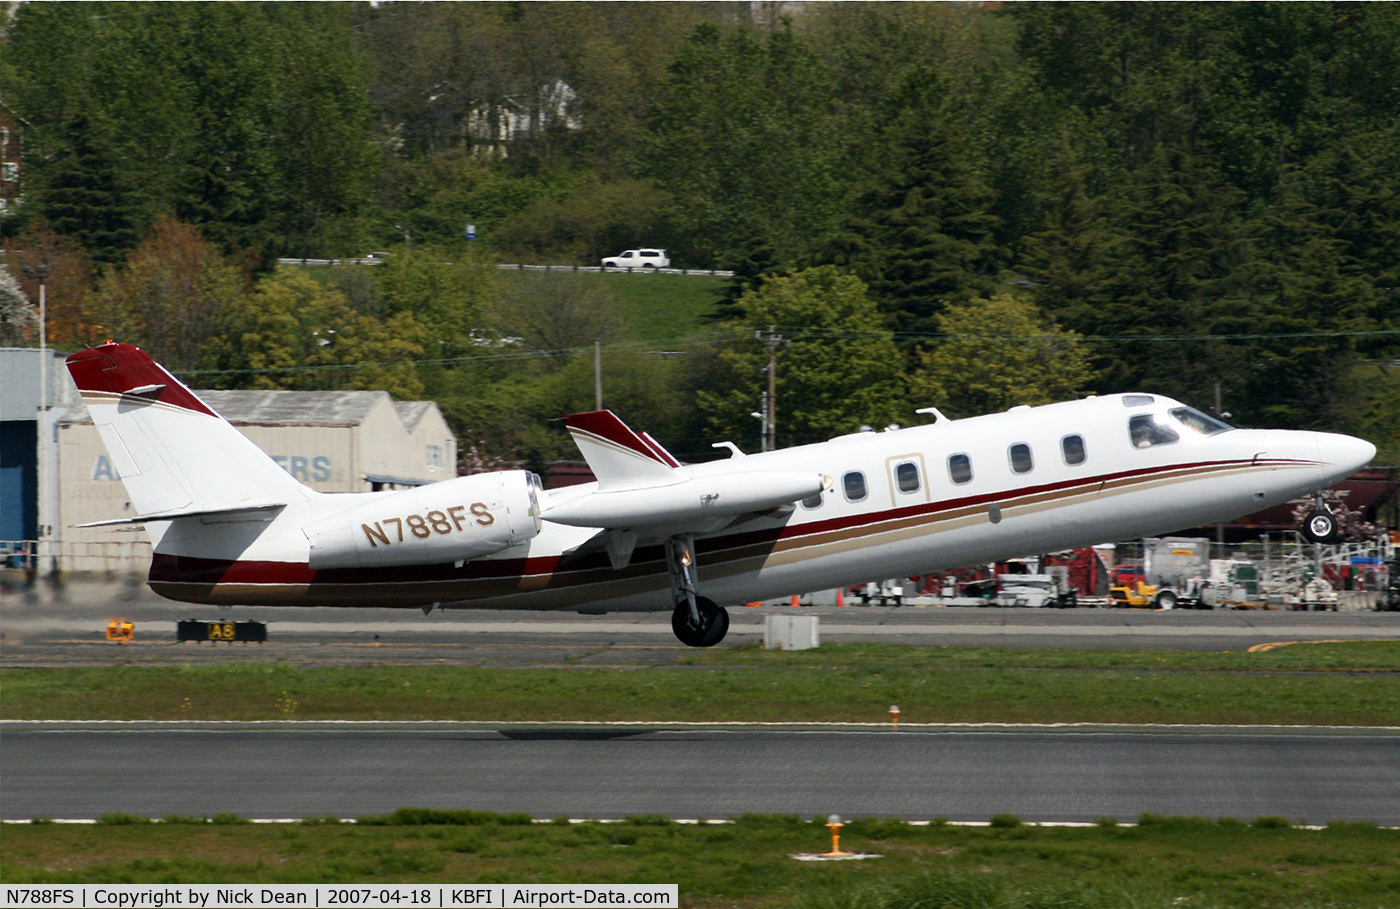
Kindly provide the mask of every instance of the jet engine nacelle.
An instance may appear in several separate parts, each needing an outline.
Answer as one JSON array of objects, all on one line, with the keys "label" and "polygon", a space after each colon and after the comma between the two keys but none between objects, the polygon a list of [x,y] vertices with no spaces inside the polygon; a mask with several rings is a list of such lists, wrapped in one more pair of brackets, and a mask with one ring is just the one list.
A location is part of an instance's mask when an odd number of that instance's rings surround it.
[{"label": "jet engine nacelle", "polygon": [[458,478],[378,496],[308,525],[304,530],[310,542],[309,566],[313,569],[354,568],[459,562],[492,554],[532,539],[540,532],[539,477],[528,471],[506,471]]},{"label": "jet engine nacelle", "polygon": [[670,522],[703,521],[717,516],[734,517],[747,512],[757,512],[793,503],[822,492],[831,485],[832,479],[816,471],[765,470],[682,478],[671,484],[612,490],[601,489],[561,503],[550,505],[544,516],[546,520],[566,525],[618,529]]}]

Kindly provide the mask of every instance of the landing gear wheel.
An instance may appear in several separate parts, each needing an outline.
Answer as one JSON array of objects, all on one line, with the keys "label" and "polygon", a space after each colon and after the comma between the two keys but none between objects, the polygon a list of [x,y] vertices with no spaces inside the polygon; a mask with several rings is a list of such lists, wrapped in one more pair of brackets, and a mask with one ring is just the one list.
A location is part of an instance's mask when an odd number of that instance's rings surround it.
[{"label": "landing gear wheel", "polygon": [[1157,593],[1155,600],[1155,604],[1158,609],[1166,610],[1170,610],[1176,607],[1178,600],[1177,594],[1171,590],[1162,590]]},{"label": "landing gear wheel", "polygon": [[673,613],[672,622],[673,632],[682,643],[692,647],[708,647],[717,644],[724,638],[729,626],[729,616],[726,610],[705,597],[696,597],[696,605],[700,620],[699,626],[692,622],[689,606],[685,601],[679,602]]},{"label": "landing gear wheel", "polygon": [[1302,532],[1305,538],[1314,543],[1329,543],[1336,539],[1338,527],[1336,518],[1329,510],[1318,508],[1309,512],[1304,521]]}]

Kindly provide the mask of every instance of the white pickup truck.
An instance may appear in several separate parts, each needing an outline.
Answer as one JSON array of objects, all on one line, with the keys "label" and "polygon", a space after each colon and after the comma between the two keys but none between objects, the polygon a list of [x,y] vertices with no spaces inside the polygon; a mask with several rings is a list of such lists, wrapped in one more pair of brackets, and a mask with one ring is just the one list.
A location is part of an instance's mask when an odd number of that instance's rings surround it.
[{"label": "white pickup truck", "polygon": [[648,268],[652,269],[667,268],[671,265],[664,249],[645,248],[639,249],[627,250],[616,256],[602,258],[601,263],[604,270],[615,268],[623,269]]}]

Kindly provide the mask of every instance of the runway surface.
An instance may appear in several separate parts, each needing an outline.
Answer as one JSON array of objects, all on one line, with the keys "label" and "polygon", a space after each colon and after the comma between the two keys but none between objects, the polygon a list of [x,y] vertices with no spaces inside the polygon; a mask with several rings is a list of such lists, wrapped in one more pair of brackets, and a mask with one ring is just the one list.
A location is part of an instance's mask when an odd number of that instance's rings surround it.
[{"label": "runway surface", "polygon": [[1270,815],[1310,824],[1345,819],[1400,825],[1400,735],[1369,732],[1244,729],[1025,730],[609,727],[600,725],[505,727],[389,724],[4,724],[0,730],[5,776],[0,817],[94,818],[113,811],[145,816],[236,814],[248,818],[355,817],[414,807],[525,812],[542,819],[562,816],[608,818],[657,813],[673,817],[726,818],[749,812],[984,821],[1002,811],[1030,821],[1134,820],[1142,813],[1250,819]]},{"label": "runway surface", "polygon": [[[1143,812],[1248,818],[1275,814],[1295,821],[1366,820],[1400,825],[1400,736],[1391,731],[1140,729],[898,730],[771,728],[504,727],[418,725],[4,724],[0,724],[0,817],[92,818],[115,811],[151,817],[229,813],[247,817],[359,816],[413,806],[607,818],[656,813],[677,817],[728,817],[748,812],[982,820],[1002,811],[1036,821],[1132,820]],[[557,613],[242,608],[221,610],[167,602],[131,580],[4,589],[0,598],[0,668],[153,665],[238,661],[283,661],[298,665],[415,664],[516,667],[532,666],[625,667],[672,665],[690,651],[674,640],[666,612],[591,616]],[[917,646],[1061,647],[1124,649],[1238,650],[1280,641],[1400,639],[1400,613],[1203,612],[1078,609],[789,607],[736,608],[725,648],[759,643],[767,614],[817,615],[823,642],[879,641]],[[177,644],[174,623],[185,618],[268,621],[266,645]],[[136,642],[116,647],[102,637],[109,618],[135,621]]]}]

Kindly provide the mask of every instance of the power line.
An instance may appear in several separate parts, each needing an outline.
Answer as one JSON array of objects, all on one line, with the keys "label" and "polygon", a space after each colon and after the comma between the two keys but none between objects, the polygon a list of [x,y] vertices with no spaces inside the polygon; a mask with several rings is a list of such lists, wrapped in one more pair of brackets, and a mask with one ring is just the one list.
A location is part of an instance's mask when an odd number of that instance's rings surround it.
[{"label": "power line", "polygon": [[[806,339],[825,340],[967,341],[1001,340],[1100,343],[1185,343],[1219,341],[1339,339],[1400,336],[1400,329],[1382,329],[1366,331],[1337,331],[1180,334],[1120,334],[1086,335],[1059,333],[1024,335],[991,332],[977,333],[900,332],[826,329],[792,326],[771,326],[769,332],[781,332],[789,343]],[[188,370],[182,374],[193,376],[253,375],[403,367],[452,366],[465,364],[566,358],[593,350],[591,343],[586,346],[485,352],[453,357],[404,358],[399,360],[305,365],[277,367]],[[618,342],[608,346],[655,354],[729,342],[753,341],[754,335],[748,328],[705,332],[681,337]]]}]

